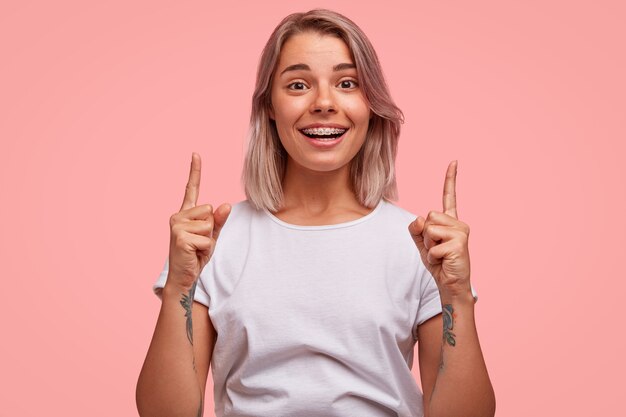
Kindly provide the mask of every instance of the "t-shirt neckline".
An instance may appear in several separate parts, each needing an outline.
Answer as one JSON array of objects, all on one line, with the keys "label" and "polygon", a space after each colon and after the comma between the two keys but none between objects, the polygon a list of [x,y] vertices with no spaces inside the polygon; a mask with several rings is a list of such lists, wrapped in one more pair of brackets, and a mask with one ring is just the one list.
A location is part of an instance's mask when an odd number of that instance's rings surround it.
[{"label": "t-shirt neckline", "polygon": [[288,223],[280,219],[271,213],[268,209],[264,208],[263,210],[268,217],[276,223],[284,227],[297,230],[323,230],[336,229],[353,226],[364,222],[372,218],[379,212],[385,201],[381,197],[381,199],[374,209],[369,213],[357,219],[346,222],[326,225],[299,225]]}]

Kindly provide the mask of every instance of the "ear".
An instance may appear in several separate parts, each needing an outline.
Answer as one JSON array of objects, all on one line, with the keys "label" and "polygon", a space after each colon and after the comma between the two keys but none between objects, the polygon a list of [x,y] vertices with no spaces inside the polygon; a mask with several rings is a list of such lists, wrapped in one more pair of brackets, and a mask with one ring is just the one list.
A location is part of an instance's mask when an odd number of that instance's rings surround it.
[{"label": "ear", "polygon": [[270,120],[275,121],[275,116],[273,107],[271,103],[270,103],[268,108],[268,112],[269,114]]}]

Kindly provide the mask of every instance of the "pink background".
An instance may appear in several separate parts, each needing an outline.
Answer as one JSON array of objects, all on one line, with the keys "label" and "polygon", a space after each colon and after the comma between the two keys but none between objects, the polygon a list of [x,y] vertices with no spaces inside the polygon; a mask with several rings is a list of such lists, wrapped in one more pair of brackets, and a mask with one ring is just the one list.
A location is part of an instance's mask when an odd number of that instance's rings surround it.
[{"label": "pink background", "polygon": [[[201,203],[237,202],[244,198],[239,179],[256,66],[263,44],[283,15],[322,5],[346,14],[365,30],[378,52],[393,95],[406,116],[398,160],[400,206],[423,215],[431,209],[441,210],[441,190],[447,162],[459,159],[458,193],[460,218],[471,226],[472,280],[481,297],[476,311],[481,342],[496,392],[498,416],[617,415],[623,412],[624,340],[623,308],[626,193],[624,167],[626,121],[626,8],[622,1],[385,1],[366,5],[361,1],[204,2],[198,1],[111,1],[105,2],[4,0],[0,5],[0,150],[2,299],[0,306],[0,416],[136,416],[135,386],[160,307],[151,289],[168,254],[169,216],[180,207],[192,150],[203,155]],[[206,415],[214,415],[211,394],[207,396]]]}]

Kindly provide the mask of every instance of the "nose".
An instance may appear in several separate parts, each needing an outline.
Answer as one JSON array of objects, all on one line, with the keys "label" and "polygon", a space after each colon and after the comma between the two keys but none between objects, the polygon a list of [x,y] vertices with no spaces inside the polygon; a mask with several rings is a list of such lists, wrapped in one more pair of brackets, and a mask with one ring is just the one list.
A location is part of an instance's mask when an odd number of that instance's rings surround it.
[{"label": "nose", "polygon": [[331,91],[329,87],[321,86],[317,89],[317,93],[314,98],[313,102],[311,106],[311,112],[316,113],[332,113],[336,112],[336,105]]}]

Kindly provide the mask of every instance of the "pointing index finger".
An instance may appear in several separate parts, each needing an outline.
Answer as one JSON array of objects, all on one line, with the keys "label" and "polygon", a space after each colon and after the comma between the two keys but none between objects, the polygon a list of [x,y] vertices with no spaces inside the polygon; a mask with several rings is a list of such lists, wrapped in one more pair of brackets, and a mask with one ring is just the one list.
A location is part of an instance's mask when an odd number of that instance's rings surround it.
[{"label": "pointing index finger", "polygon": [[194,207],[197,205],[199,191],[201,172],[201,159],[199,154],[193,152],[188,182],[186,186],[184,199],[181,207],[181,211]]},{"label": "pointing index finger", "polygon": [[446,177],[444,184],[443,197],[443,207],[444,213],[449,215],[455,218],[458,218],[457,214],[456,195],[456,178],[458,162],[455,160],[450,163],[447,170]]}]

